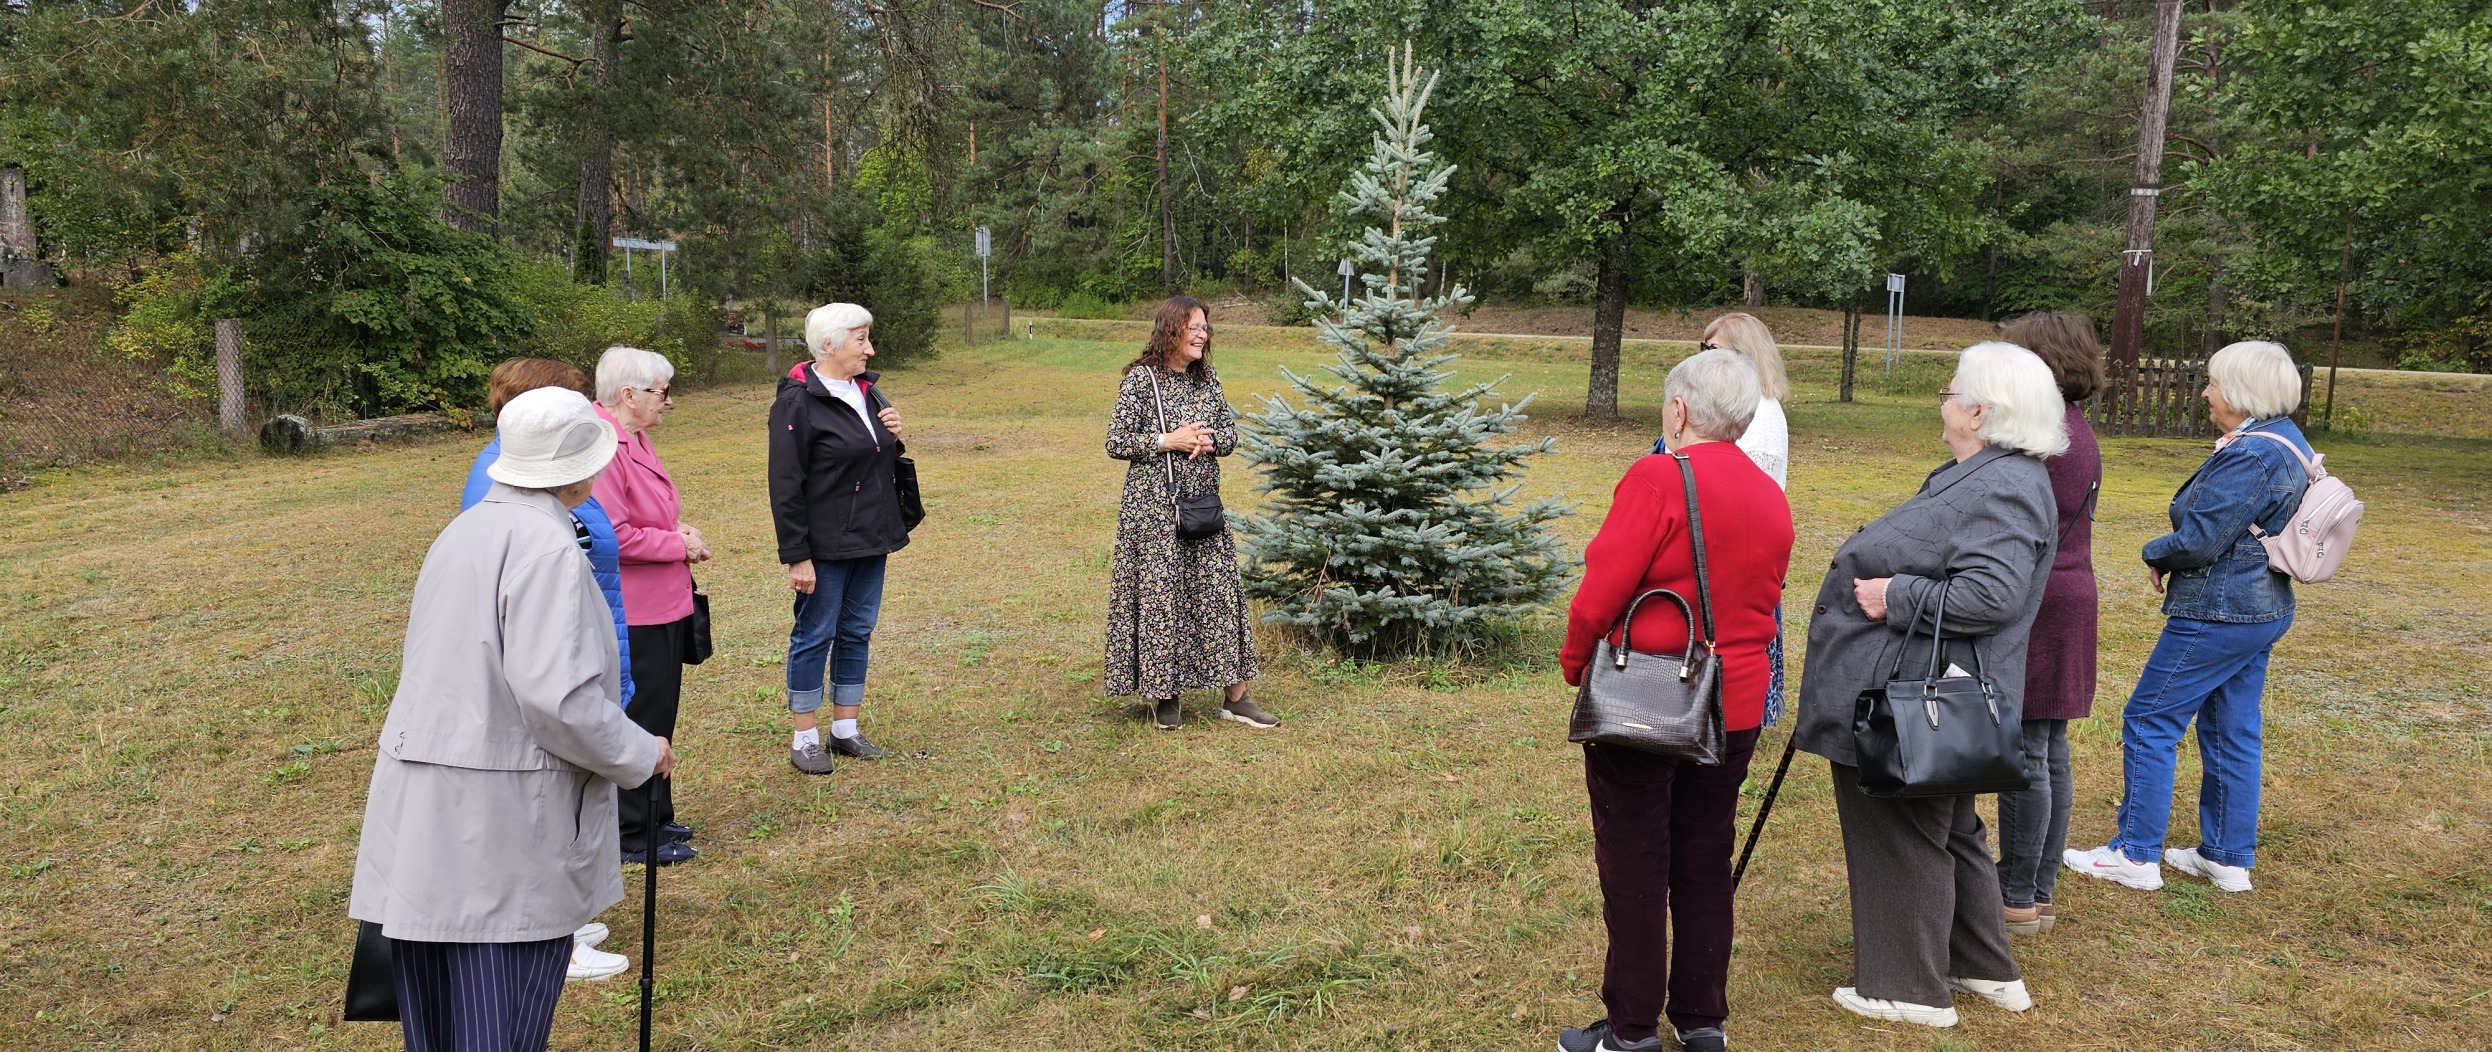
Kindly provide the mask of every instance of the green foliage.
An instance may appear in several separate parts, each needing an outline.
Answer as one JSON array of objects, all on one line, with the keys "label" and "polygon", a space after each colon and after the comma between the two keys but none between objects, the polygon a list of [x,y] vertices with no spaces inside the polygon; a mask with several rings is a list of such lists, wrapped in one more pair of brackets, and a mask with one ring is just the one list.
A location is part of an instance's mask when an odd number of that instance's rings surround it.
[{"label": "green foliage", "polygon": [[805,261],[803,293],[817,302],[854,302],[867,308],[875,318],[873,336],[878,362],[883,366],[931,356],[941,321],[941,273],[936,244],[931,237],[905,237],[884,226],[865,227],[853,213],[830,231],[829,245],[810,254]]},{"label": "green foliage", "polygon": [[603,285],[607,279],[606,242],[600,238],[591,216],[583,215],[575,238],[573,280],[588,285]]},{"label": "green foliage", "polygon": [[1108,320],[1123,318],[1124,313],[1120,307],[1088,292],[1077,291],[1063,297],[1059,309],[1061,316],[1075,319]]},{"label": "green foliage", "polygon": [[1372,222],[1352,251],[1367,293],[1345,304],[1300,283],[1309,305],[1329,315],[1318,322],[1323,341],[1336,350],[1335,387],[1283,371],[1304,405],[1268,397],[1242,440],[1243,452],[1263,473],[1264,511],[1239,523],[1247,592],[1267,605],[1264,617],[1357,655],[1437,652],[1485,644],[1555,597],[1571,577],[1571,564],[1547,528],[1566,508],[1547,498],[1513,509],[1522,468],[1530,458],[1554,450],[1554,439],[1500,447],[1490,441],[1515,431],[1530,400],[1489,408],[1495,382],[1451,388],[1444,309],[1470,299],[1460,286],[1422,299],[1413,280],[1429,272],[1430,230],[1442,221],[1429,207],[1443,195],[1452,170],[1423,148],[1433,137],[1421,118],[1430,88],[1406,57],[1391,70],[1369,161],[1340,195],[1341,203]]},{"label": "green foliage", "polygon": [[566,279],[557,263],[525,263],[514,268],[514,292],[523,313],[534,322],[523,353],[565,361],[592,371],[603,350],[615,345],[638,347],[666,355],[682,374],[704,376],[716,367],[718,344],[714,322],[699,295],[681,286],[668,298],[629,299],[606,287],[580,284]]}]

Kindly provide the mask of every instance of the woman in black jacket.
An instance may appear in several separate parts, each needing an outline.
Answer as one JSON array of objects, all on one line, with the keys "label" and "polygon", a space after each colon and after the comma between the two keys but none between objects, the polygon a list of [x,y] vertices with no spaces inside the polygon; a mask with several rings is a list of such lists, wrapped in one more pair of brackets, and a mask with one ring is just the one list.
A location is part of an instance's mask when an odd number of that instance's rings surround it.
[{"label": "woman in black jacket", "polygon": [[[835,303],[816,308],[806,317],[805,340],[813,360],[799,363],[780,383],[770,415],[769,480],[779,554],[794,592],[794,623],[787,650],[788,704],[795,728],[790,763],[802,773],[824,775],[835,769],[830,752],[868,761],[887,755],[859,732],[871,634],[879,612],[887,555],[908,543],[895,482],[902,426],[900,415],[873,386],[878,375],[864,369],[874,352],[870,339],[871,314],[858,304]],[[833,718],[829,749],[822,744],[816,713],[824,701],[826,670]]]}]

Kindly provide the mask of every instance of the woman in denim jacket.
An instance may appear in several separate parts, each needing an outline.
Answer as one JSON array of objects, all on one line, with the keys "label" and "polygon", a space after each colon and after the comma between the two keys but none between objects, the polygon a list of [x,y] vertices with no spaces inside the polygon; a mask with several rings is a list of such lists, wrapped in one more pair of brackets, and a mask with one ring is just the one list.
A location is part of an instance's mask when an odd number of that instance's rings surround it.
[{"label": "woman in denim jacket", "polygon": [[[2279,534],[2302,498],[2309,479],[2294,451],[2311,454],[2307,440],[2288,418],[2302,396],[2299,372],[2285,349],[2268,341],[2227,345],[2209,360],[2205,396],[2212,420],[2226,431],[2216,450],[2179,490],[2169,508],[2172,531],[2145,544],[2143,558],[2168,620],[2123,714],[2124,791],[2114,838],[2100,849],[2065,851],[2064,862],[2073,871],[2146,891],[2163,886],[2159,859],[2231,893],[2250,891],[2261,778],[2261,698],[2270,652],[2291,626],[2295,604],[2289,575],[2269,569],[2266,549],[2249,527]],[[2199,847],[2164,849],[2179,739],[2195,718],[2202,760]]]}]

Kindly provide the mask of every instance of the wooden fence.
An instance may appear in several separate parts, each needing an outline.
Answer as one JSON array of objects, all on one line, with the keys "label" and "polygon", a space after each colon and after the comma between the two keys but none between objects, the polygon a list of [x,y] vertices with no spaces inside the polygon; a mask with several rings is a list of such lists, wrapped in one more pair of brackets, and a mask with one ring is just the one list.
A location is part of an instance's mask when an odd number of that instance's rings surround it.
[{"label": "wooden fence", "polygon": [[[2087,402],[2087,418],[2098,434],[2108,435],[2212,438],[2217,435],[2201,394],[2207,382],[2206,362],[2201,359],[2147,359],[2135,364],[2115,360],[2106,363],[2106,386]],[[2303,364],[2299,369],[2303,395],[2300,405],[2291,416],[2297,424],[2305,427],[2312,385],[2312,367]]]}]

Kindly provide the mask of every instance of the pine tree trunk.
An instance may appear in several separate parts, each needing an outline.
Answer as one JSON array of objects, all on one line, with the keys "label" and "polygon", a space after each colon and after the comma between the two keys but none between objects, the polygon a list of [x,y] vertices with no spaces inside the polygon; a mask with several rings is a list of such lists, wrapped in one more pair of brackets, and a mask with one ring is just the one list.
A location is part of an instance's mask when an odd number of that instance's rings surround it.
[{"label": "pine tree trunk", "polygon": [[620,0],[591,0],[587,10],[592,36],[591,60],[586,71],[592,91],[582,130],[582,160],[577,193],[576,209],[593,235],[596,258],[592,269],[584,258],[581,272],[603,275],[605,254],[612,236],[610,191],[614,138],[610,112],[611,102],[604,90],[611,84],[621,38],[622,16]]},{"label": "pine tree trunk", "polygon": [[1631,233],[1623,216],[1619,228],[1602,244],[1597,274],[1590,371],[1585,416],[1596,419],[1618,418],[1618,393],[1624,313],[1626,306]]},{"label": "pine tree trunk", "polygon": [[2180,0],[2158,0],[2151,49],[2146,92],[2139,124],[2139,135],[2109,355],[2109,360],[2136,363],[2141,359],[2144,315],[2152,256],[2153,235],[2180,18]]},{"label": "pine tree trunk", "polygon": [[1164,290],[1173,292],[1176,287],[1176,238],[1168,182],[1168,84],[1164,50],[1159,56],[1158,78],[1159,82],[1157,144],[1157,190],[1162,231],[1162,281]]},{"label": "pine tree trunk", "polygon": [[1743,279],[1743,306],[1751,310],[1764,307],[1765,302],[1765,291],[1761,277],[1753,267],[1744,268]]},{"label": "pine tree trunk", "polygon": [[444,56],[447,121],[443,157],[450,181],[445,191],[445,222],[458,229],[489,234],[496,230],[498,213],[498,165],[503,133],[503,46],[499,27],[507,0],[441,0],[441,17],[449,42]]}]

